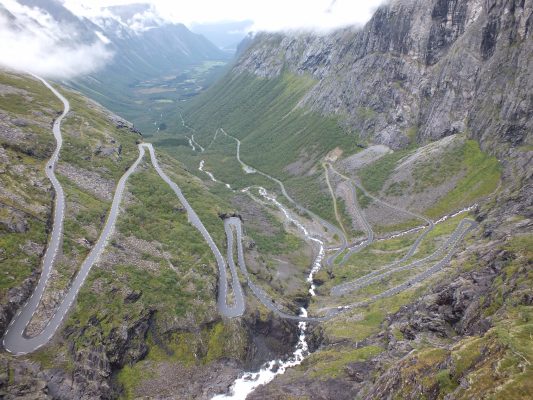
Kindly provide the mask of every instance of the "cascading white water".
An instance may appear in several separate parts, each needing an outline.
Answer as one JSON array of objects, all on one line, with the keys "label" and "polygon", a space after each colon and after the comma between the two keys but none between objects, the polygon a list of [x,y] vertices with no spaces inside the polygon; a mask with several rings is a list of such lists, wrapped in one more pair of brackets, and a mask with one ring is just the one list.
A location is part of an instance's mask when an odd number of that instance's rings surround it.
[{"label": "cascading white water", "polygon": [[217,180],[211,172],[204,170],[205,160],[201,160],[198,169],[202,172],[203,172],[208,175],[210,179],[214,182],[218,182]]},{"label": "cascading white water", "polygon": [[313,283],[313,279],[314,275],[318,272],[321,267],[322,261],[325,255],[325,251],[324,242],[312,236],[304,225],[300,223],[297,219],[293,218],[287,208],[285,207],[272,196],[268,194],[265,188],[259,187],[259,194],[274,204],[282,211],[286,218],[288,220],[294,224],[303,234],[307,239],[313,241],[319,245],[319,252],[313,263],[313,265],[309,274],[307,280],[310,284],[309,292],[311,296],[315,296],[315,291],[316,287]]},{"label": "cascading white water", "polygon": [[[243,400],[259,386],[268,383],[273,380],[276,375],[282,374],[289,368],[299,365],[304,359],[308,353],[308,345],[306,339],[306,335],[307,323],[303,322],[299,322],[299,339],[295,350],[289,359],[285,361],[279,360],[273,360],[264,364],[258,372],[246,372],[233,383],[229,394],[216,395],[212,400],[228,399],[239,400]],[[300,312],[300,316],[307,317],[307,312],[305,308],[301,308]]]},{"label": "cascading white water", "polygon": [[[245,400],[248,395],[261,385],[266,384],[273,380],[275,376],[282,374],[289,368],[299,365],[309,353],[306,338],[307,322],[298,322],[299,334],[299,338],[295,350],[287,360],[282,360],[278,359],[270,361],[264,364],[258,372],[246,372],[234,382],[230,389],[230,393],[213,396],[212,400],[230,399],[237,400]],[[323,259],[325,255],[325,246],[323,241],[312,236],[304,225],[296,219],[292,217],[288,209],[279,202],[263,188],[259,186],[259,194],[266,199],[274,204],[285,215],[286,219],[295,225],[303,234],[309,240],[319,245],[319,251],[317,257],[313,260],[313,265],[307,279],[310,284],[309,292],[311,296],[315,296],[315,286],[313,283],[313,277],[319,270]],[[306,308],[301,308],[299,316],[308,317]]]},{"label": "cascading white water", "polygon": [[437,224],[438,224],[445,221],[450,218],[454,218],[454,217],[459,215],[463,213],[469,212],[477,208],[478,206],[477,202],[476,204],[473,205],[469,207],[464,208],[461,210],[454,213],[450,215],[446,215],[441,218],[434,223]]},{"label": "cascading white water", "polygon": [[196,149],[196,148],[193,143],[190,137],[187,137],[188,141],[188,142],[190,146],[195,153]]},{"label": "cascading white water", "polygon": [[[212,182],[219,182],[214,176],[212,173],[204,169],[205,161],[206,160],[201,160],[199,166],[198,170],[208,175]],[[227,183],[225,183],[223,184],[227,187],[226,188],[231,190],[231,186]]]}]

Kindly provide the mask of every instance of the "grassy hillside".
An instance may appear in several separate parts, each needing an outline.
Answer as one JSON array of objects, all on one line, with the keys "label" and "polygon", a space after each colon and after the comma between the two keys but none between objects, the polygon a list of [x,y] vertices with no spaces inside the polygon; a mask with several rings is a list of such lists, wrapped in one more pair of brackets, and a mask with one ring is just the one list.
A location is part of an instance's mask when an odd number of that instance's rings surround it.
[{"label": "grassy hillside", "polygon": [[[237,175],[241,169],[234,159],[236,150],[235,142],[228,138],[218,137],[216,142],[210,146],[216,130],[221,127],[229,134],[241,140],[241,159],[246,163],[286,182],[288,191],[303,204],[327,219],[334,221],[333,205],[325,182],[319,184],[319,178],[324,174],[319,162],[328,152],[336,148],[347,153],[356,151],[358,137],[356,133],[344,130],[336,118],[326,117],[299,107],[298,103],[316,82],[310,77],[286,73],[276,79],[263,79],[246,74],[234,75],[229,74],[206,92],[186,104],[183,115],[187,125],[194,129],[195,139],[204,147],[209,147],[209,152],[202,155],[218,174],[223,174],[222,180],[240,186],[250,179],[259,179],[258,183],[264,184],[264,179],[256,177]],[[178,124],[165,132],[150,139],[176,157],[191,159],[184,136],[194,132]],[[196,169],[197,163],[191,160],[190,167]],[[228,167],[232,172],[228,174]]]},{"label": "grassy hillside", "polygon": [[187,104],[184,115],[189,124],[198,131],[197,139],[203,146],[209,143],[216,128],[223,127],[228,133],[242,140],[241,152],[243,161],[283,178],[287,178],[291,174],[284,168],[289,164],[299,159],[316,161],[336,146],[348,151],[355,149],[357,137],[354,133],[344,131],[335,118],[326,118],[310,111],[297,107],[299,101],[316,82],[310,77],[286,73],[278,78],[272,79],[264,79],[245,74],[235,76],[228,75],[207,92]]},{"label": "grassy hillside", "polygon": [[13,75],[5,72],[0,72],[0,107],[1,113],[0,146],[1,168],[0,181],[0,257],[2,267],[0,278],[0,300],[6,303],[9,290],[22,284],[38,267],[42,249],[47,239],[47,225],[51,210],[50,206],[51,198],[49,191],[49,184],[44,173],[45,163],[56,145],[50,130],[52,120],[62,106],[52,93],[38,81]]},{"label": "grassy hillside", "polygon": [[407,193],[412,192],[419,194],[436,187],[454,178],[459,177],[454,186],[441,198],[437,204],[433,204],[426,212],[428,216],[435,217],[467,205],[493,192],[497,188],[501,173],[501,167],[497,159],[481,151],[478,143],[473,140],[463,140],[459,137],[456,145],[447,147],[437,156],[414,162],[410,172],[412,182],[395,180],[394,172],[402,168],[402,161],[414,153],[414,149],[408,149],[391,153],[368,165],[357,172],[365,188],[373,193],[399,197]]},{"label": "grassy hillside", "polygon": [[[244,339],[235,343],[233,348],[246,346],[248,337],[241,325],[221,324],[211,327],[219,318],[216,312],[217,267],[207,245],[189,223],[176,196],[154,171],[147,159],[130,180],[114,235],[99,262],[92,270],[64,326],[51,343],[32,355],[15,359],[5,352],[0,357],[1,373],[11,377],[15,368],[26,368],[26,362],[33,360],[44,370],[54,368],[69,374],[92,370],[84,386],[96,384],[103,393],[111,378],[110,364],[115,372],[126,363],[135,363],[150,348],[161,353],[158,357],[183,362],[187,360],[168,349],[178,346],[176,332],[186,332],[205,326],[205,342],[197,342],[197,352],[210,363],[228,356],[244,358],[242,351],[233,351],[216,340],[236,331]],[[47,244],[53,205],[53,190],[43,170],[55,147],[51,128],[53,120],[62,110],[62,105],[48,89],[34,78],[2,72],[0,76],[0,291],[1,321],[7,325],[39,277],[42,255]],[[56,173],[65,190],[66,206],[63,243],[42,302],[28,329],[35,334],[42,328],[101,231],[118,180],[138,156],[137,144],[142,138],[101,107],[74,92],[59,88],[71,103],[71,111],[62,123],[63,145]],[[226,245],[223,225],[217,214],[232,208],[223,200],[208,193],[201,181],[188,173],[180,163],[159,153],[159,163],[182,189],[221,249]],[[32,381],[34,373],[26,372],[0,385],[0,397],[12,390],[41,390]],[[100,349],[101,364],[91,362],[95,349]],[[151,344],[146,343],[147,326],[151,327]],[[116,334],[123,331],[129,333],[119,339]]]}]

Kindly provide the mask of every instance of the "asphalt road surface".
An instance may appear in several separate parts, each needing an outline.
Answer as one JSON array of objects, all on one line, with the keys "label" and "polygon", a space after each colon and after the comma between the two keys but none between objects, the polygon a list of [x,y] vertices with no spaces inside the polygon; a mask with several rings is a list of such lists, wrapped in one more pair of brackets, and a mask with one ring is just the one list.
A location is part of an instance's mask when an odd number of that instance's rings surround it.
[{"label": "asphalt road surface", "polygon": [[84,261],[69,290],[42,332],[32,338],[25,336],[25,330],[38,307],[50,275],[60,244],[63,228],[65,202],[63,190],[54,173],[55,165],[58,159],[62,141],[60,128],[61,122],[69,110],[69,103],[65,98],[43,79],[39,78],[64,104],[64,110],[60,117],[54,122],[53,131],[57,145],[52,157],[46,165],[46,173],[53,185],[55,191],[54,220],[50,240],[43,261],[42,273],[37,286],[34,292],[24,306],[19,310],[7,329],[3,340],[3,344],[6,350],[17,355],[29,353],[39,348],[48,342],[57,330],[78,294],[92,266],[98,259],[106,245],[109,238],[112,234],[127,179],[136,168],[143,156],[145,150],[141,151],[138,158],[135,162],[121,178],[117,186],[110,211],[103,229],[96,243]]},{"label": "asphalt road surface", "polygon": [[[355,281],[346,283],[332,289],[332,295],[339,295],[356,290],[375,282],[395,272],[406,270],[429,262],[438,257],[445,256],[429,268],[403,283],[374,296],[362,302],[330,309],[326,315],[321,317],[306,317],[289,314],[278,307],[275,301],[266,292],[253,282],[246,268],[242,243],[242,223],[239,218],[229,218],[224,221],[227,240],[227,259],[224,258],[206,228],[177,185],[170,179],[159,165],[153,146],[145,143],[139,145],[139,156],[118,182],[110,209],[103,229],[96,243],[82,264],[67,293],[43,330],[37,336],[29,337],[25,334],[26,327],[33,317],[44,293],[55,259],[60,247],[65,209],[65,199],[63,190],[55,175],[55,166],[59,158],[62,143],[61,122],[70,110],[69,101],[43,79],[36,77],[60,99],[64,106],[63,113],[54,121],[53,132],[56,142],[56,148],[45,168],[45,173],[52,183],[55,193],[53,227],[43,261],[42,273],[34,292],[26,303],[17,313],[9,325],[2,342],[6,350],[16,355],[26,354],[36,350],[48,342],[58,329],[74,302],[92,267],[98,260],[113,233],[116,220],[120,210],[120,205],[128,179],[141,162],[147,149],[150,155],[151,162],[158,174],[172,189],[187,212],[189,223],[198,230],[212,251],[219,269],[219,274],[217,307],[220,315],[230,318],[242,316],[245,309],[244,297],[234,259],[234,249],[237,248],[237,258],[240,270],[252,292],[265,307],[283,318],[306,322],[320,322],[330,319],[342,311],[361,306],[382,298],[394,295],[431,276],[445,266],[457,250],[458,243],[477,225],[473,220],[463,219],[445,244],[430,255],[407,265],[401,266],[403,262],[413,255],[421,241],[433,227],[433,222],[425,217],[399,209],[380,200],[370,194],[362,187],[354,182],[366,195],[383,204],[399,211],[406,212],[423,219],[429,224],[429,229],[419,236],[406,255],[396,262],[371,273]],[[237,141],[237,158],[245,169],[258,173],[274,181],[279,185],[284,196],[299,210],[306,213],[321,223],[330,233],[337,234],[343,243],[337,252],[326,263],[330,263],[347,248],[347,241],[341,230],[332,224],[324,220],[297,203],[288,195],[282,182],[275,178],[243,163],[240,159],[240,141],[220,130],[225,134]],[[368,236],[367,242],[372,243],[374,236],[371,227],[362,216]],[[232,304],[228,304],[228,265],[231,274]],[[363,243],[350,250],[352,253],[362,249]],[[351,185],[354,198],[356,189]]]}]

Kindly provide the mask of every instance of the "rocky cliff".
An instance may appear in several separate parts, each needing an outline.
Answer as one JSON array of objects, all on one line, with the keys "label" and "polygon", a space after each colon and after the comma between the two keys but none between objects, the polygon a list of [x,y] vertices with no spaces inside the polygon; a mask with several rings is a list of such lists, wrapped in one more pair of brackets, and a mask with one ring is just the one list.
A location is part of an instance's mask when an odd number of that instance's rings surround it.
[{"label": "rocky cliff", "polygon": [[[328,322],[313,330],[317,352],[299,366],[253,393],[250,399],[354,399],[430,398],[434,399],[529,398],[533,395],[530,346],[531,289],[531,236],[533,208],[533,135],[533,1],[509,0],[394,0],[379,8],[363,29],[348,28],[325,35],[303,34],[259,34],[236,63],[232,72],[235,76],[252,75],[269,81],[287,73],[313,77],[317,82],[298,103],[298,108],[319,112],[324,116],[336,116],[346,128],[370,144],[384,144],[396,150],[425,145],[454,134],[460,134],[477,141],[482,149],[496,156],[502,165],[502,180],[496,195],[476,212],[480,228],[475,240],[470,241],[452,264],[455,268],[450,275],[420,291],[420,295],[398,308],[391,304],[386,310],[386,317],[370,335],[361,333],[368,330],[368,316],[376,313],[375,306],[337,322]],[[402,169],[397,164],[395,174]]]},{"label": "rocky cliff", "polygon": [[258,76],[271,78],[287,70],[300,74],[310,74],[319,81],[301,103],[323,113],[345,116],[345,122],[366,138],[398,148],[406,146],[410,141],[428,142],[456,132],[469,131],[471,136],[499,150],[531,141],[533,104],[530,94],[533,86],[532,67],[533,4],[526,0],[485,1],[481,0],[394,0],[379,9],[363,29],[349,28],[326,35],[297,35],[259,34],[234,68],[235,73],[248,72]]}]

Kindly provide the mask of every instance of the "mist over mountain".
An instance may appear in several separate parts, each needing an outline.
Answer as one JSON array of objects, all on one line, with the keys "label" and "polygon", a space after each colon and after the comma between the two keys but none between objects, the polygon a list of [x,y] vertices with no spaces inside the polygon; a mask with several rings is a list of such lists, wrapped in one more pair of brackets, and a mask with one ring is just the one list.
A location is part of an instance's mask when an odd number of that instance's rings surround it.
[{"label": "mist over mountain", "polygon": [[0,5],[0,65],[22,71],[26,71],[46,76],[62,79],[70,78],[82,74],[86,74],[99,69],[112,60],[113,52],[97,35],[98,28],[89,21],[77,17],[59,3],[54,1],[36,1],[26,0],[19,2],[9,0]]},{"label": "mist over mountain", "polygon": [[[122,33],[133,32],[141,34],[141,33],[151,29],[155,29],[166,24],[173,24],[161,16],[155,8],[151,4],[145,3],[136,3],[134,4],[129,4],[104,7],[100,8],[97,12],[90,14],[81,13],[104,31],[120,36]],[[73,12],[80,11],[73,8]]]},{"label": "mist over mountain", "polygon": [[[165,127],[165,121],[161,120],[167,112],[156,107],[149,107],[153,112],[139,112],[146,109],[144,101],[163,96],[169,104],[196,93],[208,85],[214,75],[232,56],[232,50],[225,52],[200,34],[191,32],[184,24],[170,22],[161,16],[153,5],[143,3],[103,7],[91,14],[73,6],[71,10],[57,0],[6,0],[0,10],[0,64],[22,72],[28,72],[57,79],[83,92],[123,116],[131,120],[147,133],[158,130],[159,125]],[[241,36],[237,35],[233,44],[237,44]]]},{"label": "mist over mountain", "polygon": [[69,79],[93,73],[101,73],[91,77],[101,81],[115,81],[118,73],[126,71],[129,79],[142,79],[203,60],[228,57],[202,36],[191,32],[182,24],[174,24],[163,20],[149,4],[136,4],[106,7],[97,15],[90,18],[76,15],[56,0],[6,0],[0,8],[0,35],[3,39],[0,45],[0,64],[23,71],[28,71],[51,77],[62,79]]},{"label": "mist over mountain", "polygon": [[237,48],[240,42],[246,37],[253,25],[253,21],[249,20],[233,22],[205,23],[193,23],[190,28],[194,32],[202,35],[220,48],[233,53]]},{"label": "mist over mountain", "polygon": [[146,3],[133,3],[135,4],[130,4],[113,6],[105,7],[104,10],[109,10],[110,12],[124,23],[127,23],[131,21],[135,18],[146,17],[146,13],[152,11],[153,7]]}]

